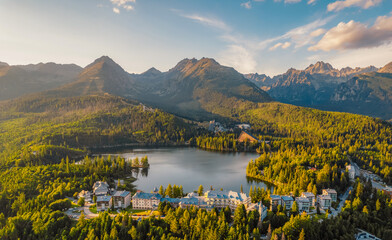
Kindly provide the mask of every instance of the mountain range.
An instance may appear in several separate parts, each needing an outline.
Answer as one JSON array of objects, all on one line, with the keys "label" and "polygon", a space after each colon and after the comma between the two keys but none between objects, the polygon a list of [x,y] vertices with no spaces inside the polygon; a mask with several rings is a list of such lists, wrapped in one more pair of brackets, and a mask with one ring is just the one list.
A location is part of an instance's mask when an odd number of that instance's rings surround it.
[{"label": "mountain range", "polygon": [[184,117],[200,120],[206,120],[223,114],[227,115],[231,113],[223,113],[234,104],[267,102],[273,100],[267,93],[248,80],[241,74],[232,68],[222,66],[212,59],[207,58],[203,58],[199,60],[193,59],[185,59],[181,61],[173,68],[166,72],[161,72],[153,68],[141,74],[129,74],[109,57],[103,56],[84,68],[75,81],[55,89],[42,93],[47,96],[60,96],[64,97],[79,96],[95,94],[109,94],[137,100],[144,103]]},{"label": "mountain range", "polygon": [[0,100],[4,100],[18,97],[28,93],[39,92],[58,87],[76,80],[79,74],[82,70],[82,68],[74,64],[66,64],[44,63],[24,65],[19,65],[11,66],[4,62],[0,62]]},{"label": "mountain range", "polygon": [[271,102],[276,100],[285,103],[328,110],[358,113],[388,119],[392,119],[392,109],[391,105],[392,95],[392,62],[381,69],[371,66],[364,68],[349,68],[335,69],[329,63],[319,62],[311,65],[303,70],[289,69],[286,73],[278,75],[272,78],[263,74],[250,74],[242,75],[233,68],[222,66],[212,58],[192,59],[184,59],[171,69],[165,72],[152,68],[141,74],[130,74],[110,58],[106,56],[102,56],[84,68],[71,64],[64,65],[51,63],[11,66],[0,62],[0,100],[10,99],[30,93],[42,92],[30,97],[72,97],[90,95],[103,95],[108,94],[136,100],[143,103],[186,118],[197,120],[204,120],[232,116],[240,111],[244,111],[260,103]]},{"label": "mountain range", "polygon": [[271,77],[261,74],[249,74],[243,75],[269,94],[273,98],[281,102],[326,110],[356,113],[387,119],[392,119],[392,112],[391,99],[392,90],[391,86],[392,82],[392,74],[391,76],[392,63],[387,64],[386,66],[380,69],[373,66],[362,68],[352,68],[348,67],[340,69],[334,69],[330,63],[319,62],[312,64],[304,70],[289,69],[286,73]]}]

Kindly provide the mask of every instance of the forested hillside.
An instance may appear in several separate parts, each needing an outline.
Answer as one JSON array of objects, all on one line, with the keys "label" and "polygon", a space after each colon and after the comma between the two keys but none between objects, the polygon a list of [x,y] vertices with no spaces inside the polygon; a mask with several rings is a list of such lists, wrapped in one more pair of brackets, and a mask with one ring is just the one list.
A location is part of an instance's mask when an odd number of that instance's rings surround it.
[{"label": "forested hillside", "polygon": [[68,98],[43,97],[39,95],[34,95],[14,101],[0,103],[0,129],[2,133],[0,139],[1,164],[16,162],[22,165],[34,165],[42,163],[59,162],[59,160],[67,155],[76,157],[87,153],[87,149],[94,147],[103,147],[120,145],[143,144],[182,144],[194,135],[196,130],[192,125],[174,116],[158,110],[146,110],[136,102],[109,95],[96,95]]}]

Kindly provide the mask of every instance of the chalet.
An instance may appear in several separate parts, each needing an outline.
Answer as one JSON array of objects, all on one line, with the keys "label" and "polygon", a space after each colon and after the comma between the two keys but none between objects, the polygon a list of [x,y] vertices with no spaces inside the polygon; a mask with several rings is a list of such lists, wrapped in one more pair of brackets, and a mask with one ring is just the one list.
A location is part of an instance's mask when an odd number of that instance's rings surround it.
[{"label": "chalet", "polygon": [[337,194],[336,190],[332,189],[323,189],[322,192],[323,195],[327,195],[331,197],[332,202],[336,202],[337,200]]},{"label": "chalet", "polygon": [[105,211],[110,208],[112,207],[112,196],[98,196],[97,198],[96,205],[97,211]]},{"label": "chalet", "polygon": [[131,193],[127,191],[117,191],[113,196],[113,203],[115,208],[126,208],[130,205],[131,201]]},{"label": "chalet", "polygon": [[248,132],[244,131],[242,131],[238,139],[239,142],[243,142],[248,141],[253,143],[254,142],[259,142],[261,141],[254,136]]},{"label": "chalet", "polygon": [[100,196],[107,195],[109,192],[109,186],[106,182],[98,181],[94,183],[93,188],[93,192],[96,196]]},{"label": "chalet", "polygon": [[78,199],[83,198],[84,198],[86,202],[92,202],[92,196],[90,192],[88,191],[82,190],[78,195]]},{"label": "chalet", "polygon": [[304,197],[297,197],[296,200],[298,207],[299,212],[309,212],[310,206],[310,202],[308,198]]},{"label": "chalet", "polygon": [[317,197],[317,201],[318,207],[325,210],[329,208],[331,206],[331,202],[332,202],[331,196],[327,195],[318,195]]},{"label": "chalet", "polygon": [[282,199],[280,195],[271,195],[270,197],[270,201],[271,209],[275,209],[279,206],[277,205],[282,205]]},{"label": "chalet", "polygon": [[310,203],[310,206],[314,207],[316,203],[315,195],[313,193],[309,192],[303,192],[301,195],[301,197],[304,197],[308,199]]},{"label": "chalet", "polygon": [[294,200],[293,197],[289,196],[281,196],[282,202],[282,204],[286,206],[286,209],[291,209],[292,205]]}]

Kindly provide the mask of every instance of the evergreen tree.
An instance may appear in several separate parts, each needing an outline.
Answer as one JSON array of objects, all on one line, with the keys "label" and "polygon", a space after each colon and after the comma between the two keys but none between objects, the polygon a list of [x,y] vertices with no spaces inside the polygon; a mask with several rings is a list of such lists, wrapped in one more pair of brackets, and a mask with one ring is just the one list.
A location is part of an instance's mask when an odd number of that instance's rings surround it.
[{"label": "evergreen tree", "polygon": [[303,228],[302,229],[299,236],[298,240],[305,240],[305,232]]},{"label": "evergreen tree", "polygon": [[199,196],[203,196],[204,190],[203,191],[203,187],[201,184],[198,189],[198,194]]}]

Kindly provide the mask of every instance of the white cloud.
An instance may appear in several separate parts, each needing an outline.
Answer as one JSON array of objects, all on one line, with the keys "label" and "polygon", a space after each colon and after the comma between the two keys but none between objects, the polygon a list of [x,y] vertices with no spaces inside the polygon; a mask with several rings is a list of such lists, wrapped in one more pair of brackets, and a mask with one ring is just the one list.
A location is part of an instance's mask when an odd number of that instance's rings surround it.
[{"label": "white cloud", "polygon": [[112,11],[118,14],[120,13],[120,8],[122,8],[128,11],[132,10],[135,8],[130,4],[132,3],[136,3],[136,0],[110,0],[110,2],[115,6]]},{"label": "white cloud", "polygon": [[251,9],[252,8],[251,3],[250,1],[242,3],[241,2],[241,6],[247,9]]},{"label": "white cloud", "polygon": [[271,51],[275,50],[283,45],[281,44],[283,43],[276,43],[276,44],[268,49]]},{"label": "white cloud", "polygon": [[257,62],[255,59],[254,53],[250,51],[245,47],[240,45],[232,44],[234,45],[229,45],[227,49],[220,53],[220,55],[218,58],[219,62],[224,65],[232,66],[233,67],[238,71],[242,73],[246,73],[253,72],[256,70]]},{"label": "white cloud", "polygon": [[284,34],[283,35],[272,38],[265,40],[262,41],[258,43],[258,48],[263,49],[267,47],[275,42],[281,41],[287,39],[288,41],[289,39],[292,44],[294,44],[295,48],[299,48],[314,43],[314,39],[315,37],[311,35],[311,33],[328,23],[334,16],[333,16],[323,19],[319,19],[315,21],[305,25],[292,29]]},{"label": "white cloud", "polygon": [[282,43],[277,43],[273,46],[268,49],[271,51],[273,51],[279,48],[286,49],[290,47],[291,45],[291,43],[289,42],[286,42]]},{"label": "white cloud", "polygon": [[309,50],[314,51],[321,50],[325,51],[336,50],[355,49],[362,48],[370,48],[375,47],[386,44],[392,42],[392,17],[381,16],[378,17],[373,26],[370,27],[361,23],[352,20],[347,23],[341,22],[335,27],[329,30],[317,44],[309,48]]},{"label": "white cloud", "polygon": [[316,0],[308,0],[307,4],[312,4],[316,2]]},{"label": "white cloud", "polygon": [[[373,48],[349,50],[345,51],[340,54],[332,53],[334,54],[326,53],[329,56],[323,57],[324,60],[331,63],[335,67],[340,68],[347,67],[347,65],[358,67],[365,67],[371,65],[378,67],[381,67],[392,60],[392,44],[388,44]],[[317,59],[320,60],[320,58]]]},{"label": "white cloud", "polygon": [[291,46],[291,43],[290,42],[286,42],[282,45],[282,49],[286,49]]},{"label": "white cloud", "polygon": [[351,7],[354,6],[359,7],[363,9],[367,9],[371,7],[373,7],[381,3],[384,0],[340,0],[342,1],[338,1],[328,4],[327,9],[329,11],[339,11],[344,9],[345,8]]},{"label": "white cloud", "polygon": [[208,17],[196,14],[192,14],[188,15],[184,14],[181,14],[180,16],[193,20],[202,24],[205,25],[222,30],[226,31],[230,31],[230,27],[229,27],[222,21],[218,19],[210,17]]},{"label": "white cloud", "polygon": [[325,33],[326,31],[325,29],[321,28],[318,29],[310,33],[310,36],[315,37],[317,37]]}]

